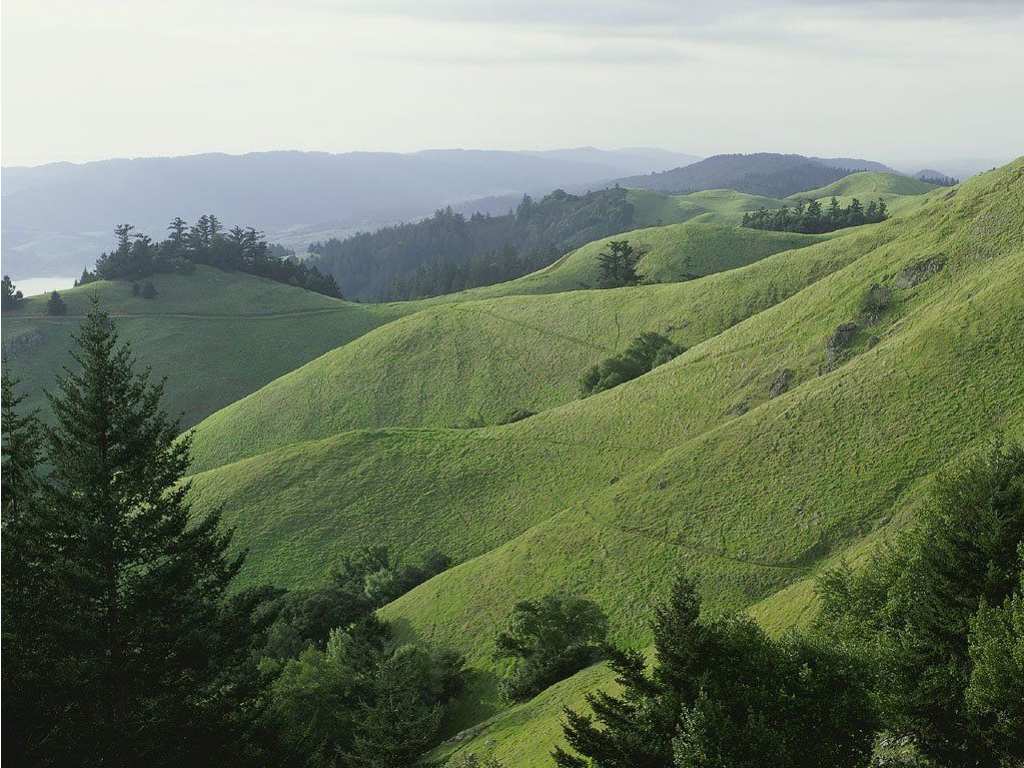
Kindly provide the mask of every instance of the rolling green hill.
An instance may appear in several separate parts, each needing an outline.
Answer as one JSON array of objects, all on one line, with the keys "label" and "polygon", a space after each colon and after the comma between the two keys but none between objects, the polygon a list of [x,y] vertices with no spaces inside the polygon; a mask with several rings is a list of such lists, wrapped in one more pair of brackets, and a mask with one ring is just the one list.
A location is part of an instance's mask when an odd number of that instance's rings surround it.
[{"label": "rolling green hill", "polygon": [[[202,470],[293,443],[355,429],[400,426],[452,427],[496,423],[516,409],[542,411],[578,398],[580,376],[589,366],[621,350],[642,331],[656,331],[689,348],[785,298],[884,241],[885,236],[865,231],[843,247],[830,240],[802,249],[787,251],[740,269],[726,271],[695,281],[609,290],[583,290],[560,294],[508,297],[434,306],[372,331],[356,341],[332,351],[220,411],[197,426],[194,447],[195,468]],[[644,234],[689,234],[694,229],[669,227]]]},{"label": "rolling green hill", "polygon": [[885,201],[891,213],[908,213],[930,200],[929,194],[944,188],[914,178],[893,173],[865,171],[852,174],[826,186],[791,195],[787,200],[791,203],[797,200],[817,199],[826,204],[834,195],[844,207],[855,197],[865,204],[871,200],[881,199]]},{"label": "rolling green hill", "polygon": [[[515,601],[555,589],[588,595],[607,609],[615,640],[646,647],[649,611],[678,569],[693,572],[714,609],[743,609],[761,602],[760,618],[800,616],[809,594],[806,581],[829,559],[857,549],[906,517],[923,485],[939,468],[999,430],[1024,435],[1024,387],[1006,386],[1024,371],[1024,290],[1024,159],[927,200],[916,212],[803,250],[770,257],[736,276],[827,249],[837,264],[812,280],[782,288],[768,307],[754,305],[720,328],[707,320],[690,351],[643,377],[585,400],[566,402],[518,423],[474,429],[386,428],[319,434],[313,427],[326,408],[311,386],[331,388],[331,379],[310,377],[310,398],[292,394],[277,404],[314,433],[288,435],[286,445],[194,476],[194,497],[199,509],[221,506],[251,554],[246,580],[313,583],[339,554],[361,543],[382,542],[407,555],[438,546],[463,562],[385,608],[402,635],[439,641],[464,651],[478,673],[464,700],[459,725],[471,725],[498,711],[489,638]],[[536,765],[549,750],[561,701],[577,701],[581,690],[601,679],[601,670],[589,670],[499,718],[470,744],[479,749],[496,733],[509,765]],[[503,363],[492,371],[472,364],[445,397],[467,397],[509,374]],[[438,314],[439,338],[456,347],[477,328],[478,318]],[[558,358],[540,339],[518,346],[521,363],[538,371]],[[862,315],[862,298],[876,282],[891,289],[891,302],[875,320]],[[238,435],[256,434],[270,409],[240,409]],[[410,352],[406,382],[438,376],[425,362],[430,356]],[[495,305],[510,316],[535,310],[531,301]],[[530,316],[555,318],[561,329],[574,310]],[[672,286],[647,286],[631,290],[653,297]],[[691,284],[723,289],[725,275]],[[856,327],[838,344],[835,331],[851,321]],[[481,331],[494,340],[504,322]],[[409,339],[430,339],[411,327]],[[536,391],[557,392],[551,380]]]},{"label": "rolling green hill", "polygon": [[[71,334],[76,330],[94,295],[118,321],[121,337],[132,343],[137,357],[159,377],[168,376],[166,406],[170,412],[183,414],[182,423],[185,427],[323,353],[416,308],[412,305],[365,305],[346,302],[242,273],[232,273],[201,266],[191,275],[156,275],[152,278],[159,295],[150,301],[133,295],[129,282],[98,282],[61,292],[69,313],[61,317],[46,316],[46,296],[29,297],[17,311],[4,313],[2,335],[6,361],[27,397],[26,406],[45,409],[44,388],[53,388],[62,365],[70,363]],[[202,371],[196,370],[196,361],[202,360]]]},{"label": "rolling green hill", "polygon": [[558,293],[596,287],[598,277],[598,254],[606,249],[610,240],[627,240],[634,246],[646,251],[636,269],[648,282],[673,282],[744,266],[772,254],[818,242],[832,235],[807,235],[784,232],[770,232],[692,221],[677,224],[639,229],[592,242],[567,254],[546,268],[505,283],[477,288],[450,295],[424,300],[423,304],[474,300],[504,296]]},{"label": "rolling green hill", "polygon": [[642,189],[629,189],[626,198],[634,207],[634,222],[637,227],[657,226],[684,222],[698,218],[701,222],[719,224],[739,224],[744,212],[753,211],[761,207],[778,208],[786,205],[786,201],[774,198],[748,194],[727,189],[709,190],[683,195],[673,195]]}]

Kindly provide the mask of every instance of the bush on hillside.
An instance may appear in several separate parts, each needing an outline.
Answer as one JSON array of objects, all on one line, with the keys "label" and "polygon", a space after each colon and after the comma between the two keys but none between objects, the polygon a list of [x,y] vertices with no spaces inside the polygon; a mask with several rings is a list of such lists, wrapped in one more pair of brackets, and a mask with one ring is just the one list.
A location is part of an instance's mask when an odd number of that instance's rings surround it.
[{"label": "bush on hillside", "polygon": [[530,698],[551,685],[598,661],[603,655],[607,631],[607,620],[597,604],[583,598],[548,595],[537,600],[528,600],[517,603],[504,628],[496,636],[495,658],[514,660],[513,673],[501,683],[502,694],[510,701],[522,701]]},{"label": "bush on hillside", "polygon": [[637,377],[669,361],[684,352],[685,348],[672,342],[668,338],[653,332],[645,332],[633,340],[623,353],[606,359],[589,369],[581,381],[581,395],[585,397],[612,388]]},{"label": "bush on hillside", "polygon": [[158,294],[157,290],[151,281],[147,281],[143,286],[140,293],[141,297],[147,299],[154,299]]},{"label": "bush on hillside", "polygon": [[267,609],[272,618],[264,655],[275,658],[296,657],[307,645],[323,649],[331,629],[340,628],[345,629],[371,617],[374,611],[450,567],[452,563],[447,556],[435,551],[430,552],[419,562],[405,565],[391,558],[385,546],[366,547],[346,557],[330,572],[326,584],[318,588],[294,590],[279,595]]}]

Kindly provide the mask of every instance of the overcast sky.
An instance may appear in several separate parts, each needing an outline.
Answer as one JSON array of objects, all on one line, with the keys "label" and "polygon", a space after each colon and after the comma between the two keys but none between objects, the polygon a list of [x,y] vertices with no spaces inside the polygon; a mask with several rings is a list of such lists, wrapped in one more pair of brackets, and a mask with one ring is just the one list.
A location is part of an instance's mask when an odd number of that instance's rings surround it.
[{"label": "overcast sky", "polygon": [[703,155],[729,151],[791,151],[809,154],[862,156],[898,164],[966,157],[1010,159],[1024,151],[1024,1],[718,0],[696,3],[679,0],[180,0],[2,0],[2,162],[8,165],[133,156],[285,149],[404,151],[440,147],[535,149],[588,145],[606,147],[657,146]]}]

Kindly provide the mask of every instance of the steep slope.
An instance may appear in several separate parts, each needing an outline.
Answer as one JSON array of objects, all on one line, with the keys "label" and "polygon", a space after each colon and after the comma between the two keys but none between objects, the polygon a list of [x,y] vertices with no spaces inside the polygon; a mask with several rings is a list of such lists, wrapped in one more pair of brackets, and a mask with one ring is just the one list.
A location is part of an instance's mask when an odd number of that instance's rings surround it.
[{"label": "steep slope", "polygon": [[349,344],[332,351],[209,417],[196,428],[194,448],[195,469],[203,470],[293,443],[327,436],[352,429],[403,426],[445,427],[495,424],[518,408],[538,412],[577,399],[580,376],[588,367],[622,349],[642,331],[656,331],[689,348],[789,296],[882,242],[877,232],[856,233],[857,242],[840,247],[832,241],[777,254],[742,269],[726,271],[695,281],[643,287],[502,298],[434,306],[378,329]]},{"label": "steep slope", "polygon": [[[6,362],[27,397],[26,406],[46,409],[43,389],[53,389],[63,365],[70,364],[71,334],[75,332],[95,295],[103,308],[116,317],[122,338],[130,342],[140,362],[152,368],[155,377],[167,376],[166,406],[171,413],[182,414],[182,426],[189,427],[211,413],[323,353],[415,308],[411,305],[360,305],[335,299],[254,276],[199,266],[191,275],[157,275],[152,278],[159,295],[150,301],[134,295],[127,282],[99,282],[62,292],[69,314],[57,318],[46,315],[46,296],[30,297],[18,311],[4,313],[2,333]],[[203,361],[201,375],[190,375],[198,360]]]},{"label": "steep slope", "polygon": [[[1024,387],[1012,386],[1024,368],[1024,290],[1024,160],[926,203],[920,212],[828,244],[840,250],[875,232],[878,239],[836,272],[701,343],[674,361],[628,384],[508,426],[469,430],[386,430],[353,432],[293,445],[198,475],[194,493],[200,507],[222,505],[253,554],[247,578],[299,583],[315,580],[338,553],[363,542],[384,541],[406,554],[439,545],[466,561],[398,600],[384,611],[403,632],[450,644],[466,652],[480,674],[466,701],[465,724],[495,711],[489,637],[516,600],[555,589],[590,595],[608,610],[616,640],[644,647],[650,609],[679,567],[699,577],[710,606],[741,609],[811,576],[824,560],[857,545],[911,504],[922,482],[959,452],[1001,429],[1024,435]],[[876,321],[861,317],[861,300],[872,284],[881,282],[893,290],[893,302]],[[844,346],[829,342],[838,327],[853,320],[860,326]],[[788,390],[778,393],[780,377],[788,380]]]}]

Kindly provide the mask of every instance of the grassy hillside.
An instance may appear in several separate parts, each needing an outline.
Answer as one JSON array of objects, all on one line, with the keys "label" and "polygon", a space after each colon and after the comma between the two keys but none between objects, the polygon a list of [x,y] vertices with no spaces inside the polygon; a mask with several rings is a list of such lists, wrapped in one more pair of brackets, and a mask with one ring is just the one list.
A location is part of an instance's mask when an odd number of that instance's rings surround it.
[{"label": "grassy hillside", "polygon": [[[140,362],[151,367],[156,377],[168,376],[166,406],[172,413],[181,413],[184,427],[194,424],[207,415],[327,351],[415,308],[411,305],[365,305],[349,303],[246,274],[225,272],[201,266],[191,275],[157,275],[152,278],[159,295],[151,300],[133,296],[129,282],[96,282],[60,293],[69,308],[66,317],[46,316],[46,296],[29,297],[17,311],[4,313],[2,335],[7,364],[27,396],[27,406],[45,408],[44,388],[54,388],[60,367],[70,363],[71,334],[76,330],[94,295],[100,299],[101,306],[117,318],[122,337],[131,343]],[[202,371],[194,371],[197,360],[203,361]]]},{"label": "grassy hillside", "polygon": [[697,281],[611,290],[583,290],[560,294],[509,297],[431,307],[376,330],[313,361],[211,416],[197,427],[194,449],[195,468],[202,470],[283,446],[352,429],[404,426],[446,427],[494,424],[518,408],[539,412],[577,399],[580,376],[589,366],[619,351],[643,331],[656,331],[689,348],[783,299],[884,241],[884,237],[870,231],[841,246],[832,241],[781,253],[744,268],[719,273]]},{"label": "grassy hillside", "polygon": [[858,197],[863,200],[875,199],[880,195],[895,195],[906,196],[923,195],[938,188],[936,185],[896,173],[863,171],[851,174],[827,186],[800,192],[790,196],[791,199],[815,199],[835,197]]},{"label": "grassy hillside", "polygon": [[791,203],[800,199],[817,199],[826,204],[834,195],[844,207],[855,197],[866,205],[868,201],[881,198],[886,202],[891,214],[900,213],[909,213],[923,205],[930,199],[929,194],[940,188],[936,185],[903,175],[894,173],[865,171],[852,174],[826,186],[793,194],[787,201]]},{"label": "grassy hillside", "polygon": [[[911,507],[923,481],[960,452],[1000,429],[1024,435],[1024,389],[1008,386],[1024,367],[1024,291],[1024,160],[927,202],[918,213],[835,239],[826,246],[848,253],[846,265],[696,345],[680,358],[634,381],[589,399],[567,403],[512,425],[468,430],[392,429],[349,432],[288,446],[196,476],[195,499],[201,508],[220,504],[253,554],[246,578],[291,583],[313,582],[339,553],[362,542],[383,541],[410,555],[438,545],[465,562],[402,597],[384,611],[406,636],[421,636],[463,649],[479,672],[460,719],[466,725],[496,712],[489,637],[516,600],[555,589],[590,595],[608,611],[615,639],[644,648],[651,607],[679,568],[695,573],[712,608],[744,608],[807,580],[826,560],[865,542]],[[518,742],[545,754],[550,745],[530,735],[555,733],[553,705],[529,727],[501,721]],[[878,281],[893,289],[892,305],[873,323],[860,316],[861,297]],[[848,346],[829,355],[827,345],[837,326],[852,321],[860,323]],[[793,588],[774,610],[797,616],[809,591]],[[769,397],[781,371],[790,371],[788,391]],[[536,764],[524,753],[513,765]]]},{"label": "grassy hillside", "polygon": [[445,303],[507,296],[557,293],[596,287],[598,277],[598,254],[605,249],[611,240],[628,240],[633,246],[647,250],[638,266],[638,272],[651,282],[673,282],[744,266],[775,253],[815,243],[829,236],[764,231],[692,221],[678,224],[640,229],[592,242],[566,255],[548,267],[512,281],[427,300],[423,303]]},{"label": "grassy hillside", "polygon": [[634,222],[637,227],[657,226],[688,221],[700,217],[700,222],[720,224],[739,224],[744,212],[756,210],[761,207],[776,208],[786,205],[786,201],[774,198],[743,193],[728,189],[710,190],[683,195],[673,195],[642,189],[629,189],[626,198],[634,207]]}]

